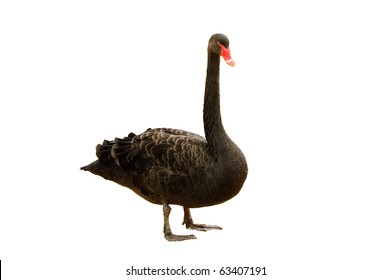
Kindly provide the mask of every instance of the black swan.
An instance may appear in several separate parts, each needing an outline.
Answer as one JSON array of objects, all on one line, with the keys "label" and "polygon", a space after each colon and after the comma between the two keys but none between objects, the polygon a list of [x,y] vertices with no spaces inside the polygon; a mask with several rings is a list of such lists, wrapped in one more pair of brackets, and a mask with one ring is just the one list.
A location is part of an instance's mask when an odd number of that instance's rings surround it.
[{"label": "black swan", "polygon": [[138,135],[131,133],[122,139],[116,138],[112,141],[106,141],[96,146],[96,155],[98,159],[90,164],[80,168],[129,188],[143,198],[152,203],[163,205],[164,223],[164,237],[170,241],[179,241],[197,238],[193,235],[174,235],[171,230],[169,222],[170,208],[169,204],[184,206],[184,218],[183,223],[189,229],[204,231],[212,229],[223,229],[219,227],[193,223],[189,208],[205,207],[222,203],[232,198],[239,193],[246,178],[248,170],[245,156],[235,143],[229,138],[224,129],[221,118],[220,109],[220,91],[219,87],[220,55],[231,66],[235,65],[230,55],[228,38],[222,34],[213,34],[210,39],[208,45],[208,57],[203,114],[205,138],[193,133],[177,129],[165,128],[149,129]]}]

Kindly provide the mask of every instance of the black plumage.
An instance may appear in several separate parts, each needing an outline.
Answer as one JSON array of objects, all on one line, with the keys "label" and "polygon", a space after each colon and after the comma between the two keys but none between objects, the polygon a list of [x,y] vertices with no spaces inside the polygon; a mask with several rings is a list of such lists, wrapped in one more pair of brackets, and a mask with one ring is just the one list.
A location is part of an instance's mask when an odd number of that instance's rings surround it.
[{"label": "black plumage", "polygon": [[164,232],[166,240],[175,241],[194,239],[194,235],[176,235],[172,234],[169,223],[170,204],[180,205],[184,207],[184,224],[189,228],[198,230],[221,229],[217,226],[211,226],[193,223],[189,209],[214,205],[222,203],[235,196],[241,189],[247,175],[247,165],[244,155],[228,136],[225,131],[221,120],[219,78],[220,56],[224,58],[229,65],[234,65],[229,52],[229,40],[224,34],[215,34],[209,39],[208,50],[208,61],[204,102],[204,123],[205,139],[199,135],[178,129],[163,128],[149,129],[138,135],[131,133],[126,137],[104,142],[96,146],[96,155],[98,159],[90,164],[81,168],[131,189],[137,194],[152,203],[163,205],[164,219]]}]

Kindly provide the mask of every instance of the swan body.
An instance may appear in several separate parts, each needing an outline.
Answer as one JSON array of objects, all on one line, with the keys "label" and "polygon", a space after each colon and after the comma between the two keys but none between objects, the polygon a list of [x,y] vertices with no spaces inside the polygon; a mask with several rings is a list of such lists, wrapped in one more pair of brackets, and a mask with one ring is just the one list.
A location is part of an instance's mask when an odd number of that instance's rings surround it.
[{"label": "swan body", "polygon": [[104,142],[96,146],[96,155],[98,159],[90,164],[81,168],[131,189],[137,194],[151,203],[163,205],[165,238],[170,241],[178,241],[190,239],[195,239],[194,235],[173,235],[169,224],[170,204],[184,206],[184,223],[187,228],[205,231],[211,229],[222,229],[219,227],[193,223],[189,208],[195,208],[215,205],[225,202],[239,193],[247,176],[247,165],[245,157],[241,151],[227,135],[222,124],[220,112],[219,73],[220,57],[224,58],[229,65],[233,66],[234,62],[230,56],[228,38],[222,34],[214,34],[209,41],[208,48],[208,62],[204,102],[204,122],[205,138],[199,135],[179,129],[163,128],[149,129],[138,135],[131,133],[126,137]]}]

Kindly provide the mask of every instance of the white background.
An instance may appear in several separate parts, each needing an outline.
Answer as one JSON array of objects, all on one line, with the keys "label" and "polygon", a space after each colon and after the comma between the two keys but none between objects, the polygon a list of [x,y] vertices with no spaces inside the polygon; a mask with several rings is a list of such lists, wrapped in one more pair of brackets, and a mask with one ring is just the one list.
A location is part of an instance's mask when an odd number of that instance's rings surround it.
[{"label": "white background", "polygon": [[[244,279],[390,279],[391,246],[390,242],[391,92],[391,11],[386,1],[204,1],[190,3],[180,1],[0,1],[0,50],[1,130],[0,255],[3,278],[9,279],[137,279],[126,275],[126,268],[150,266],[154,268],[177,267],[218,269],[223,266],[266,266],[268,276]],[[215,32],[225,33],[231,40],[231,53],[237,64],[234,68],[221,64],[222,115],[227,132],[242,149],[248,160],[249,176],[240,194],[225,204],[192,211],[195,222],[221,225],[225,230],[205,233],[195,232],[198,240],[176,243],[165,242],[162,231],[163,220],[161,207],[146,202],[127,189],[86,172],[79,171],[79,167],[95,160],[95,145],[106,139],[125,136],[130,132],[140,133],[149,127],[173,127],[203,134],[202,110],[207,40]],[[174,233],[190,234],[182,225],[182,208],[173,206],[171,222]],[[243,279],[238,276],[218,276],[217,271],[213,276],[196,279]]]}]

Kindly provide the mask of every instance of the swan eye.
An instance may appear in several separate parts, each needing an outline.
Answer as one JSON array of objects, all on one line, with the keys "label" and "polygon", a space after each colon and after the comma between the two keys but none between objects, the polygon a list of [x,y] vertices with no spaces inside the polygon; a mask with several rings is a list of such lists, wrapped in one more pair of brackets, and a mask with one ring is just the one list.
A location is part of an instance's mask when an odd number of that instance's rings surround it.
[{"label": "swan eye", "polygon": [[222,51],[227,48],[223,47],[225,46],[223,45],[219,42],[217,40],[217,44],[221,47]]}]

